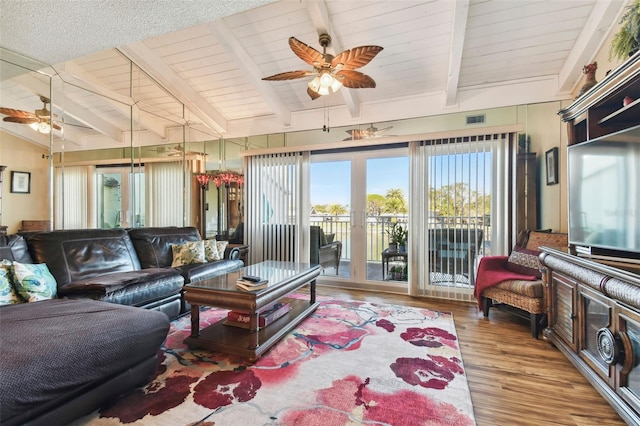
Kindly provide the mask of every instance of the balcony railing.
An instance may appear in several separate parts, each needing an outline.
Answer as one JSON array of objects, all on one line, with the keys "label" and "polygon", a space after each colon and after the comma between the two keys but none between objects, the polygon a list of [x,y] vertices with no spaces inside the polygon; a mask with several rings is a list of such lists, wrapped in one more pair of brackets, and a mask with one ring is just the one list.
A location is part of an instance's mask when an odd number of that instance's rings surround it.
[{"label": "balcony railing", "polygon": [[[367,261],[382,262],[381,252],[389,246],[388,231],[396,221],[406,227],[408,223],[408,216],[369,216],[366,221],[367,245]],[[326,234],[335,233],[335,239],[343,243],[342,259],[350,261],[351,239],[351,228],[350,217],[346,215],[312,215],[310,219],[311,225],[320,226]],[[488,254],[490,246],[490,223],[486,218],[455,217],[428,217],[430,226],[434,229],[454,228],[459,229],[482,229],[485,237],[480,253]],[[409,228],[409,240],[412,232]]]}]

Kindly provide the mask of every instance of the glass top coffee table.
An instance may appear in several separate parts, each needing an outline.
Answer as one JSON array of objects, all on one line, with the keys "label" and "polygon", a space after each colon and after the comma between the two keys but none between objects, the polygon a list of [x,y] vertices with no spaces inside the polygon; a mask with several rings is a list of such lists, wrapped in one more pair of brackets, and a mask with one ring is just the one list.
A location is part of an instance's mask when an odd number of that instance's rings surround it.
[{"label": "glass top coffee table", "polygon": [[[280,339],[314,311],[319,305],[316,300],[316,278],[321,272],[320,265],[279,261],[264,261],[221,276],[197,282],[186,284],[184,288],[184,296],[186,301],[191,304],[191,335],[184,340],[189,347],[198,347],[235,355],[255,361]],[[251,317],[250,325],[247,329],[224,324],[224,319],[201,330],[199,324],[199,306],[210,306],[245,312]],[[261,311],[272,306],[274,302],[284,300],[291,305],[291,310],[266,327],[260,328],[258,324],[258,317]],[[236,286],[236,280],[244,275],[258,276],[268,280],[268,287],[255,291],[246,291]],[[306,285],[310,287],[308,300],[285,297]]]}]

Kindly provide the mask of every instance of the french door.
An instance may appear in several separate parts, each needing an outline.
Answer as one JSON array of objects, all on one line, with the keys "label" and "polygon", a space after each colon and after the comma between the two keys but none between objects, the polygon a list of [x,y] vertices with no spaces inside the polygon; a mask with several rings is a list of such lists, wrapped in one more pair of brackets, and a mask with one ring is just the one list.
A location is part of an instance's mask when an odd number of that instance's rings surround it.
[{"label": "french door", "polygon": [[326,234],[334,234],[334,239],[342,242],[342,253],[339,271],[328,270],[322,275],[322,280],[358,283],[384,283],[388,285],[406,287],[407,273],[406,264],[397,266],[404,268],[405,274],[391,275],[383,272],[382,253],[388,246],[387,230],[394,222],[401,222],[406,228],[408,215],[409,158],[407,147],[349,151],[327,154],[315,154],[311,156],[310,181],[311,225],[320,225]]}]

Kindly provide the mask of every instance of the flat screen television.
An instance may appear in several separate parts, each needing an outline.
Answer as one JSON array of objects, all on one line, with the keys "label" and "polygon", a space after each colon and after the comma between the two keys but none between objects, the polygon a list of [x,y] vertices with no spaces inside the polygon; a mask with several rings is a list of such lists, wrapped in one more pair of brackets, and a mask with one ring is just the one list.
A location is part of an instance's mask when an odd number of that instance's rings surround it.
[{"label": "flat screen television", "polygon": [[583,253],[591,256],[636,261],[640,261],[640,125],[629,129],[568,147],[568,168],[569,242],[579,254]]}]

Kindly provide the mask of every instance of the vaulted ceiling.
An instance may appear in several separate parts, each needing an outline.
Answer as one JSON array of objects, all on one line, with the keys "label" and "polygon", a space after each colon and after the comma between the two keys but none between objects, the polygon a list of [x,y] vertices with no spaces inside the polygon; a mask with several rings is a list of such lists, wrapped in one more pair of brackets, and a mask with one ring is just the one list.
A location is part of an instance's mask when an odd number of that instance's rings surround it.
[{"label": "vaulted ceiling", "polygon": [[[53,66],[48,71],[64,80],[63,88],[54,87],[51,106],[65,118],[64,138],[69,149],[92,149],[123,143],[131,126],[131,110],[136,129],[150,133],[146,145],[170,140],[177,123],[187,124],[204,138],[228,138],[320,128],[329,116],[332,126],[361,126],[393,120],[567,99],[582,79],[581,68],[592,60],[616,25],[627,0],[526,0],[352,1],[336,0],[192,2],[144,1],[127,3],[127,10],[114,1],[56,2],[49,0],[0,0],[0,45],[6,49]],[[374,89],[340,89],[337,93],[312,100],[305,92],[310,78],[273,82],[261,78],[285,71],[311,69],[289,49],[288,39],[292,36],[321,51],[318,36],[326,32],[333,38],[327,52],[335,54],[361,45],[378,45],[384,48],[370,63],[359,69],[377,82]],[[30,111],[43,107],[38,95],[46,91],[41,82],[9,70],[5,63],[0,71],[0,106]],[[47,138],[20,124],[1,122],[0,129],[47,145]],[[135,74],[135,91],[131,91],[132,74],[129,59],[145,72]],[[47,13],[34,13],[34,4]]]}]

